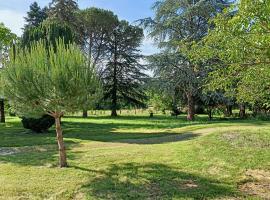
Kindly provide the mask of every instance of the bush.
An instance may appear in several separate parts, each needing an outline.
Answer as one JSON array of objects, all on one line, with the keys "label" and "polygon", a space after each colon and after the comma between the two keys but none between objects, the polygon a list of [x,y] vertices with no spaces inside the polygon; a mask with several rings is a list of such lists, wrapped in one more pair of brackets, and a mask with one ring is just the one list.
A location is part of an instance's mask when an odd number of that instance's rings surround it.
[{"label": "bush", "polygon": [[181,114],[181,112],[179,108],[175,107],[173,108],[172,109],[171,116],[176,116],[176,117]]},{"label": "bush", "polygon": [[22,123],[24,128],[29,129],[37,133],[42,133],[48,131],[49,128],[54,125],[55,121],[56,120],[52,117],[48,115],[45,115],[38,119],[33,118],[29,118],[23,117],[22,119]]}]

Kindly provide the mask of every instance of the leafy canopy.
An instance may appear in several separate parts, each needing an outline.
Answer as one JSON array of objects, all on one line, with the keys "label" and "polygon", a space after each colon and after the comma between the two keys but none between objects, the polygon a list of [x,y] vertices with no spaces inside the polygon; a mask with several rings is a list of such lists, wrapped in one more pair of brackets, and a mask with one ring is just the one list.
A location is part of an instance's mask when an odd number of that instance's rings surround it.
[{"label": "leafy canopy", "polygon": [[238,4],[237,4],[218,16],[214,21],[215,28],[209,32],[209,34],[205,39],[198,43],[194,44],[192,50],[189,50],[190,57],[195,61],[200,62],[204,62],[210,59],[220,60],[222,64],[216,65],[208,80],[208,85],[211,90],[221,89],[227,91],[227,94],[231,96],[236,96],[239,102],[245,102],[254,103],[258,102],[262,103],[266,103],[270,96],[269,84],[270,76],[270,70],[269,66],[270,62],[270,49],[269,45],[270,41],[270,0],[243,0]]}]

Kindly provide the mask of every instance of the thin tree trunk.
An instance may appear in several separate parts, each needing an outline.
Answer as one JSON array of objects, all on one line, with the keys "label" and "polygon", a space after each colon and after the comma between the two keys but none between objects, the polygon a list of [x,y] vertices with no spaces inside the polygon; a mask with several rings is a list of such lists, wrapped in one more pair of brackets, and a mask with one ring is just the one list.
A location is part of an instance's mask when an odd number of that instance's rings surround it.
[{"label": "thin tree trunk", "polygon": [[232,116],[233,112],[232,114],[232,106],[230,105],[226,105],[226,109],[224,115],[225,113],[225,117],[228,117]]},{"label": "thin tree trunk", "polygon": [[4,99],[0,99],[0,123],[5,123],[5,114],[4,103]]},{"label": "thin tree trunk", "polygon": [[113,81],[112,98],[112,105],[111,116],[113,117],[117,117],[117,42],[115,41],[114,53],[113,74]]},{"label": "thin tree trunk", "polygon": [[63,139],[62,129],[61,128],[60,117],[56,117],[55,119],[56,129],[57,139],[59,151],[59,163],[61,168],[63,167],[67,167],[67,163],[65,147]]},{"label": "thin tree trunk", "polygon": [[187,96],[188,103],[188,107],[187,120],[192,121],[195,119],[195,104],[193,95],[190,93],[188,93]]},{"label": "thin tree trunk", "polygon": [[117,117],[117,96],[116,85],[114,84],[116,86],[112,86],[114,87],[112,93],[113,91],[112,98],[112,105],[111,116],[113,117]]},{"label": "thin tree trunk", "polygon": [[209,120],[212,120],[212,108],[209,108],[208,112],[208,116]]},{"label": "thin tree trunk", "polygon": [[239,117],[242,119],[246,117],[245,106],[244,104],[240,104],[239,107]]},{"label": "thin tree trunk", "polygon": [[83,118],[87,118],[88,116],[88,111],[87,110],[83,110]]}]

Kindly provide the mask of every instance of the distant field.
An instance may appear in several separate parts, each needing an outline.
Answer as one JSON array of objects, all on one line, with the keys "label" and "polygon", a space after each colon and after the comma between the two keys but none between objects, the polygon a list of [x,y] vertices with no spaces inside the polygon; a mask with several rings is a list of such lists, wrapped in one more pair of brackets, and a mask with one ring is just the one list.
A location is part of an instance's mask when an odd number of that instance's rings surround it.
[{"label": "distant field", "polygon": [[149,118],[147,113],[127,113],[123,116],[115,119],[105,116],[97,116],[84,119],[77,117],[65,117],[63,121],[64,135],[67,148],[69,168],[61,169],[57,167],[58,156],[54,129],[46,134],[33,134],[22,128],[19,118],[7,118],[7,125],[0,125],[0,199],[6,200],[11,199],[112,199],[209,199],[270,199],[270,123],[266,121],[246,120],[214,120],[209,122],[206,116],[198,116],[197,121],[187,122],[184,115],[177,118],[167,116],[157,115],[153,118]]}]

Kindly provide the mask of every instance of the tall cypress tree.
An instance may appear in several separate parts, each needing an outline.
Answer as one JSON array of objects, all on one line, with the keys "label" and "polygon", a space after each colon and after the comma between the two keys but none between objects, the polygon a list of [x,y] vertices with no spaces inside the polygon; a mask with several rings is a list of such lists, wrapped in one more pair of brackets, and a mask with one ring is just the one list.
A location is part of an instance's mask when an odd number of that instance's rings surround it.
[{"label": "tall cypress tree", "polygon": [[142,106],[144,101],[147,97],[141,87],[143,83],[146,76],[143,72],[144,68],[139,62],[142,57],[138,48],[142,42],[143,36],[143,30],[139,27],[130,25],[127,21],[121,21],[117,27],[113,32],[107,43],[110,56],[105,69],[103,72],[103,78],[104,86],[105,98],[111,101],[111,116],[117,116],[117,109],[121,102],[124,102],[130,104]]},{"label": "tall cypress tree", "polygon": [[27,17],[24,17],[26,24],[24,25],[24,29],[25,29],[33,27],[38,27],[47,17],[47,7],[41,9],[37,2],[35,2],[30,5],[30,9],[27,13]]}]

